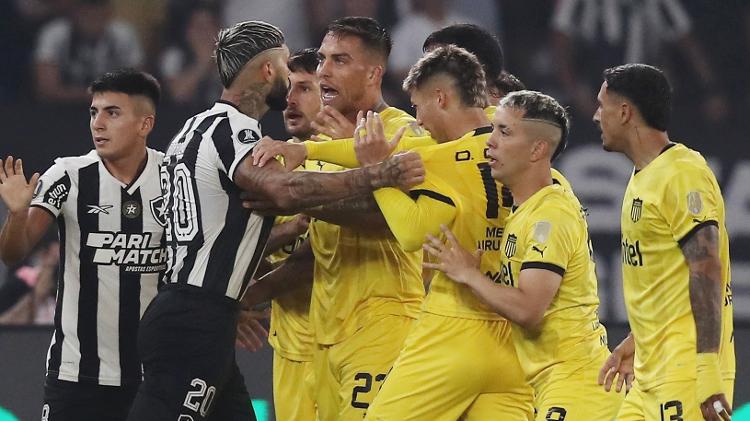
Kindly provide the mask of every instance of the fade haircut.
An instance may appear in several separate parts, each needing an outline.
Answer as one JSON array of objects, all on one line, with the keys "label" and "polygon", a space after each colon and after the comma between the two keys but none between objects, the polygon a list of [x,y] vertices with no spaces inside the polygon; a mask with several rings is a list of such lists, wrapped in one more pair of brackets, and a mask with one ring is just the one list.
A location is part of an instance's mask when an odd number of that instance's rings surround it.
[{"label": "fade haircut", "polygon": [[523,111],[523,118],[537,120],[548,123],[559,128],[561,133],[559,142],[552,156],[553,160],[557,158],[566,147],[570,126],[570,120],[569,115],[565,108],[556,100],[550,96],[536,91],[523,90],[510,93],[501,100],[499,106]]},{"label": "fade haircut", "polygon": [[124,93],[130,96],[139,95],[148,98],[152,103],[155,109],[159,102],[161,94],[160,84],[151,74],[130,68],[126,68],[103,74],[93,81],[89,87],[89,93],[94,94],[108,92]]},{"label": "fade haircut", "polygon": [[374,19],[369,17],[352,17],[350,16],[337,19],[330,23],[326,28],[326,33],[331,34],[337,37],[348,36],[354,36],[360,39],[363,45],[368,49],[378,54],[384,62],[387,62],[392,46],[392,40],[387,30]]},{"label": "fade haircut", "polygon": [[423,56],[410,70],[403,83],[403,90],[409,92],[422,86],[433,77],[439,75],[447,75],[454,81],[454,85],[460,96],[463,105],[470,107],[479,107],[484,108],[486,104],[486,83],[484,71],[474,55],[462,48],[452,45],[446,45],[435,49]]},{"label": "fade haircut", "polygon": [[502,71],[504,66],[504,57],[501,45],[497,37],[486,30],[476,25],[472,24],[463,23],[448,26],[432,33],[426,39],[423,44],[423,51],[427,51],[438,45],[445,45],[452,44],[462,48],[468,51],[476,56],[489,80],[492,83],[498,78]]},{"label": "fade haircut", "polygon": [[280,29],[273,25],[262,21],[246,21],[235,24],[231,27],[223,29],[219,32],[215,55],[222,84],[225,88],[229,87],[245,65],[257,55],[269,49],[281,47],[284,43],[284,36]]},{"label": "fade haircut", "polygon": [[603,73],[603,77],[607,84],[607,90],[614,92],[626,98],[636,106],[645,121],[650,127],[665,132],[669,123],[671,111],[672,91],[669,83],[663,72],[658,68],[644,64],[626,64],[607,69]]},{"label": "fade haircut", "polygon": [[291,72],[304,72],[312,74],[315,74],[318,66],[318,60],[317,49],[313,48],[307,48],[298,51],[291,55],[288,61],[288,67]]}]

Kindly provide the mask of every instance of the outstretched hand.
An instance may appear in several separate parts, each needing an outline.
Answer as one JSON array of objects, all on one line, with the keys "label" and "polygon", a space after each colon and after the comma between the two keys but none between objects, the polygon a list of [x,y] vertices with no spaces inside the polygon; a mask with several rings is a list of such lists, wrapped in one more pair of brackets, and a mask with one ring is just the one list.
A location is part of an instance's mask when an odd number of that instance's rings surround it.
[{"label": "outstretched hand", "polygon": [[422,248],[431,256],[436,258],[437,262],[430,262],[424,261],[423,268],[438,270],[446,274],[450,279],[463,284],[469,283],[471,279],[479,278],[483,277],[480,268],[481,257],[483,253],[481,250],[471,252],[463,248],[458,241],[455,236],[445,225],[441,225],[441,230],[447,239],[445,243],[435,236],[428,234],[427,239]]},{"label": "outstretched hand", "polygon": [[10,213],[26,212],[31,202],[36,187],[40,177],[39,173],[34,173],[29,181],[24,174],[22,161],[20,158],[15,160],[12,156],[8,156],[4,161],[0,160],[0,196],[8,209]]},{"label": "outstretched hand", "polygon": [[621,392],[624,383],[626,392],[630,391],[635,377],[634,368],[634,362],[635,348],[631,338],[628,337],[614,349],[601,368],[598,377],[598,384],[604,386],[605,391],[610,392],[615,379],[617,379],[616,388],[616,392]]},{"label": "outstretched hand", "polygon": [[384,126],[381,118],[379,114],[371,111],[367,111],[366,119],[360,110],[357,117],[358,124],[354,131],[354,143],[356,156],[361,165],[372,165],[384,160],[393,153],[401,139],[406,129],[406,126],[401,127],[390,141],[387,140],[384,133]]},{"label": "outstretched hand", "polygon": [[334,140],[337,139],[341,139],[352,138],[355,128],[354,124],[350,121],[342,114],[337,110],[329,105],[326,105],[317,115],[315,119],[311,122],[311,126],[316,132],[327,136]]},{"label": "outstretched hand", "polygon": [[284,160],[285,169],[291,170],[295,169],[304,162],[307,156],[307,152],[306,147],[302,144],[275,140],[265,135],[254,147],[252,152],[253,164],[255,166],[262,167],[268,162],[276,158],[276,156],[282,156]]},{"label": "outstretched hand", "polygon": [[262,348],[264,343],[268,336],[268,332],[259,321],[270,317],[270,310],[258,311],[250,309],[242,309],[240,312],[237,325],[236,340],[236,344],[240,347],[252,352],[254,352]]}]

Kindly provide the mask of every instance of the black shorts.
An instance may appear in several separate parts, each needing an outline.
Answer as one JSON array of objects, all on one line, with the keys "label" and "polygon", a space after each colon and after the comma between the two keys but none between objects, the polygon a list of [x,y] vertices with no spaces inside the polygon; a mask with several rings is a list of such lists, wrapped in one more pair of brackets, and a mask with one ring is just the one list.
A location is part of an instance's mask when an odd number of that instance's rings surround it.
[{"label": "black shorts", "polygon": [[87,420],[118,421],[123,421],[127,419],[128,413],[137,391],[138,384],[123,386],[109,386],[63,381],[47,377],[44,386],[44,400],[41,421],[83,421]]},{"label": "black shorts", "polygon": [[144,367],[144,380],[139,389],[128,419],[132,421],[160,421],[164,420],[185,421],[211,420],[234,421],[255,421],[250,398],[235,360],[235,345],[238,304],[224,297],[217,297],[189,289],[168,288],[159,292],[146,311],[139,326],[138,343],[139,354]]}]

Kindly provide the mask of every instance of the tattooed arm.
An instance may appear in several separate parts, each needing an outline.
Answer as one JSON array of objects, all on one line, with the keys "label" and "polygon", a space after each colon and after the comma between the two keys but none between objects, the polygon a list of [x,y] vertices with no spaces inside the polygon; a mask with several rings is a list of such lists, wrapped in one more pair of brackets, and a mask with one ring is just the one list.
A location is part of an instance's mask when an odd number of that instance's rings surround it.
[{"label": "tattooed arm", "polygon": [[328,222],[332,224],[343,226],[367,232],[381,232],[388,231],[388,226],[373,196],[369,194],[341,200],[332,203],[309,209],[304,211],[305,214],[320,220]]},{"label": "tattooed arm", "polygon": [[[714,224],[707,224],[697,229],[687,240],[681,242],[681,248],[689,269],[689,295],[696,328],[697,374],[697,392],[703,417],[707,420],[716,420],[729,419],[731,409],[723,390],[718,353],[721,339],[722,295],[721,263],[719,255],[719,228]],[[715,408],[718,403],[729,412],[721,413]]]},{"label": "tattooed arm", "polygon": [[238,186],[254,195],[260,196],[263,207],[255,207],[260,210],[269,211],[276,210],[286,212],[304,209],[346,198],[368,194],[379,187],[396,186],[407,188],[422,182],[424,177],[424,170],[419,157],[416,153],[405,153],[393,156],[379,164],[352,170],[330,173],[300,171],[292,172],[285,171],[278,162],[271,162],[263,167],[253,167],[251,159],[245,159],[237,168],[234,179]]},{"label": "tattooed arm", "polygon": [[721,313],[722,295],[721,262],[719,256],[719,229],[714,225],[707,225],[700,228],[680,246],[689,268],[689,287],[691,307],[694,315],[696,327],[698,353],[716,353],[719,349],[721,330]]}]

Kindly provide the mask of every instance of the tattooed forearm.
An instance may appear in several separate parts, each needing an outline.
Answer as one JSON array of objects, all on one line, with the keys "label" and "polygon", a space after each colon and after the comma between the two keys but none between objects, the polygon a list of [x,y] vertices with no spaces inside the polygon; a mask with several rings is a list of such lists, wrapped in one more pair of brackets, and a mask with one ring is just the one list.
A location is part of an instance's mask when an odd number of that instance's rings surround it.
[{"label": "tattooed forearm", "polygon": [[372,195],[366,195],[364,196],[359,196],[347,199],[340,200],[330,204],[323,205],[315,209],[316,211],[325,212],[348,212],[357,213],[364,212],[379,211],[377,203]]},{"label": "tattooed forearm", "polygon": [[689,268],[689,289],[691,306],[696,326],[697,348],[697,353],[718,352],[721,333],[721,313],[722,295],[721,263],[719,257],[719,232],[717,226],[708,225],[701,228],[688,240],[681,247]]}]

